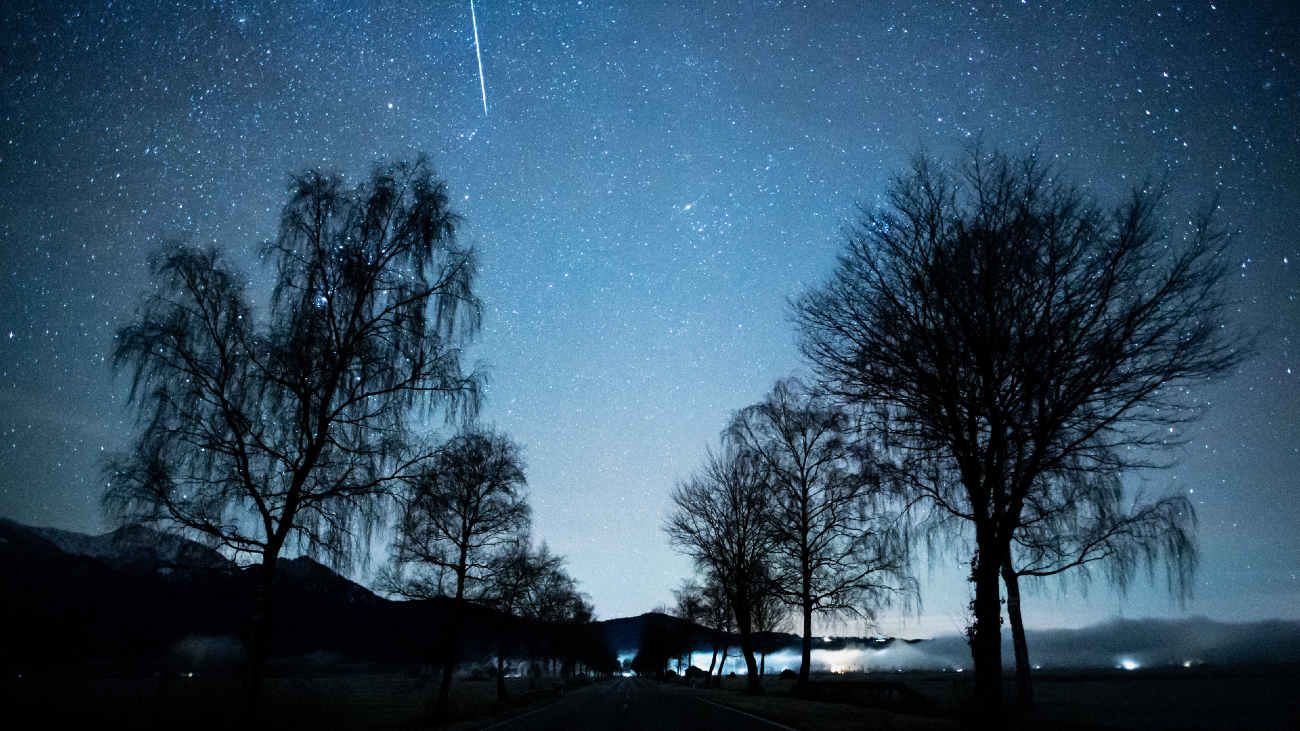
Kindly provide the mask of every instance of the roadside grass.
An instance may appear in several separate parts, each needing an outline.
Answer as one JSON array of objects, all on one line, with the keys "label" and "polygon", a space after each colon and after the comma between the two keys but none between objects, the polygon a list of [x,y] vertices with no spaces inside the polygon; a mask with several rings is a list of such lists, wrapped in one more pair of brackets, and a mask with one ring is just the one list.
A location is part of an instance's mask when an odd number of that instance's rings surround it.
[{"label": "roadside grass", "polygon": [[[7,679],[0,688],[0,724],[8,728],[45,728],[91,724],[100,727],[148,729],[211,729],[248,728],[249,722],[242,713],[242,686],[239,680],[226,678],[171,677],[142,679],[61,678]],[[255,727],[282,729],[309,728],[316,729],[415,728],[432,727],[432,704],[437,688],[437,678],[421,679],[398,675],[353,675],[317,678],[269,678],[264,682],[262,710],[251,722]],[[497,701],[497,687],[494,679],[459,679],[453,683],[450,700],[451,721],[438,726],[451,731],[471,731],[551,701],[545,694],[529,694],[528,678],[507,678],[510,702]],[[549,688],[558,681],[539,679],[538,688]]]}]

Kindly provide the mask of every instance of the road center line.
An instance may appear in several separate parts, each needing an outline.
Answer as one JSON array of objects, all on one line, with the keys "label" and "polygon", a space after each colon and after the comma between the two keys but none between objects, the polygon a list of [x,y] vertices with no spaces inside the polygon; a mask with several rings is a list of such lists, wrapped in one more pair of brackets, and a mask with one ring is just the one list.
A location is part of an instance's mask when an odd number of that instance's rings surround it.
[{"label": "road center line", "polygon": [[528,712],[505,719],[491,725],[479,729],[479,731],[489,731],[504,725],[532,715],[546,709],[555,704],[563,701],[563,696],[559,700],[545,704]]},{"label": "road center line", "polygon": [[799,730],[771,720],[738,709],[727,705],[704,699],[692,694],[691,697],[702,702],[717,706],[740,714],[787,731],[799,731]]}]

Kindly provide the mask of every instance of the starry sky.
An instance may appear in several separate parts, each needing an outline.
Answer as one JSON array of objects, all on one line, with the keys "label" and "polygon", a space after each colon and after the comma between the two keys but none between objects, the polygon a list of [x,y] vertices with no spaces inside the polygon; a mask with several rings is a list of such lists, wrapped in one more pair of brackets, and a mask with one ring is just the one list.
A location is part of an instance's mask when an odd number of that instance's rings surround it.
[{"label": "starry sky", "polygon": [[[110,529],[99,509],[102,458],[125,444],[136,424],[125,402],[127,381],[110,370],[113,337],[151,286],[145,260],[162,241],[216,242],[258,282],[265,282],[255,251],[275,231],[289,172],[324,166],[359,180],[376,160],[429,156],[464,220],[459,237],[479,250],[486,324],[468,356],[491,366],[485,420],[525,444],[535,534],[563,554],[602,618],[636,615],[666,601],[690,564],[670,550],[662,527],[672,486],[698,465],[733,411],[758,401],[779,377],[801,372],[787,303],[829,276],[857,204],[876,205],[888,181],[918,149],[951,160],[973,136],[1007,152],[1037,149],[1108,205],[1144,179],[1168,179],[1170,222],[1218,194],[1221,221],[1240,231],[1231,250],[1236,325],[1261,331],[1257,354],[1221,384],[1203,388],[1209,414],[1179,435],[1176,467],[1131,478],[1133,489],[1185,492],[1198,508],[1203,559],[1194,598],[1183,611],[1159,583],[1141,582],[1122,600],[1106,588],[1047,585],[1025,599],[1030,628],[1076,627],[1118,616],[1300,619],[1300,307],[1300,24],[1288,2],[711,2],[481,1],[475,4],[482,59],[481,85],[468,0],[356,2],[14,2],[0,14],[0,516],[90,533]],[[919,560],[923,607],[883,614],[879,631],[921,637],[962,631],[968,594],[956,552]]]}]

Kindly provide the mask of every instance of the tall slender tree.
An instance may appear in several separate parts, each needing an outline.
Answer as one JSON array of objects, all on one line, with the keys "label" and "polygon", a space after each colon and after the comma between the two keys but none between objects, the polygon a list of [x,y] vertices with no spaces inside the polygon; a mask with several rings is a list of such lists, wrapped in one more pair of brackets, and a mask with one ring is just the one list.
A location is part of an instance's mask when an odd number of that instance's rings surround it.
[{"label": "tall slender tree", "polygon": [[119,523],[149,523],[176,530],[256,561],[258,580],[249,633],[248,690],[251,710],[258,702],[266,647],[265,626],[279,554],[289,548],[346,563],[383,509],[384,501],[418,456],[412,451],[407,421],[412,411],[445,408],[447,416],[473,414],[479,400],[481,377],[461,373],[459,346],[478,329],[480,304],[473,294],[475,255],[455,244],[455,222],[444,188],[423,158],[415,163],[375,167],[367,182],[349,190],[338,175],[310,171],[293,177],[278,236],[264,248],[264,258],[274,270],[276,284],[269,317],[262,319],[248,306],[244,277],[225,263],[215,249],[176,245],[162,251],[150,263],[158,291],[145,299],[132,322],[118,331],[114,365],[133,372],[131,396],[143,426],[128,451],[110,460],[104,505]]},{"label": "tall slender tree", "polygon": [[436,699],[435,716],[447,718],[451,683],[456,665],[465,608],[468,603],[489,603],[499,572],[505,568],[498,559],[500,551],[507,550],[527,528],[531,511],[523,493],[525,478],[520,447],[503,434],[469,428],[443,444],[410,482],[409,491],[403,502],[391,570],[383,583],[390,591],[412,598],[448,597],[453,600],[451,623],[444,634],[442,675]]},{"label": "tall slender tree", "polygon": [[1032,672],[1021,610],[1020,578],[1038,580],[1070,573],[1073,580],[1086,586],[1097,568],[1122,595],[1142,566],[1151,571],[1161,564],[1165,567],[1168,590],[1182,601],[1188,597],[1197,560],[1195,537],[1196,514],[1192,503],[1181,495],[1168,495],[1155,499],[1126,499],[1120,474],[1112,469],[1063,473],[1030,494],[1002,573],[1007,592],[1007,615],[1012,632],[1017,678],[1017,706],[1026,711],[1034,707]]},{"label": "tall slender tree", "polygon": [[508,659],[514,650],[518,637],[518,618],[528,613],[536,594],[546,582],[549,575],[562,571],[564,557],[551,554],[546,544],[534,549],[531,535],[525,531],[510,538],[491,560],[492,566],[489,572],[492,577],[491,586],[487,589],[484,603],[503,613],[497,644],[497,681],[499,701],[509,701],[505,680]]},{"label": "tall slender tree", "polygon": [[671,498],[676,507],[665,527],[674,546],[692,558],[698,570],[716,577],[724,589],[736,621],[741,649],[747,666],[749,693],[760,693],[762,689],[752,641],[752,609],[755,599],[764,591],[765,565],[774,546],[767,515],[770,492],[765,468],[757,456],[742,450],[729,450],[724,457],[710,454],[704,468],[674,489]]},{"label": "tall slender tree", "polygon": [[802,659],[795,690],[806,690],[810,671],[813,617],[817,615],[849,614],[870,619],[878,608],[895,594],[909,591],[906,545],[895,519],[883,511],[885,491],[877,477],[869,447],[855,434],[848,413],[808,390],[798,379],[782,379],[762,402],[738,412],[723,436],[759,458],[768,473],[772,498],[768,515],[773,542],[771,585],[774,593],[799,612],[802,622]]},{"label": "tall slender tree", "polygon": [[[1001,712],[1000,578],[1031,497],[1046,476],[1068,469],[1114,469],[1148,464],[1149,450],[1167,446],[1172,430],[1200,411],[1187,391],[1229,371],[1243,357],[1243,341],[1225,317],[1226,236],[1205,213],[1177,234],[1161,223],[1159,190],[1139,189],[1109,215],[1033,155],[1015,159],[974,149],[954,175],[922,156],[889,189],[882,210],[864,212],[830,281],[805,295],[795,307],[801,351],[816,371],[821,386],[842,401],[868,407],[886,448],[915,466],[910,495],[973,527],[976,552],[971,564],[975,593],[970,641],[975,667],[974,708],[990,719]],[[922,479],[940,461],[960,475],[956,485]]]},{"label": "tall slender tree", "polygon": [[765,661],[767,655],[780,649],[784,644],[779,634],[786,631],[790,620],[790,608],[776,590],[776,581],[770,580],[764,584],[770,589],[756,596],[751,613],[754,638],[753,642],[755,650],[759,657],[759,677],[765,676]]},{"label": "tall slender tree", "polygon": [[[726,592],[715,575],[705,572],[700,580],[692,579],[684,580],[680,589],[674,591],[676,605],[674,614],[703,628],[696,640],[697,647],[700,640],[707,640],[712,650],[710,663],[706,673],[706,687],[713,677],[713,673],[718,664],[720,651],[725,661],[735,623]],[[719,668],[718,682],[720,686],[721,672]]]},{"label": "tall slender tree", "polygon": [[[678,589],[673,590],[674,602],[668,613],[684,621],[683,628],[687,637],[684,643],[688,648],[684,650],[687,672],[693,664],[694,654],[707,637],[708,608],[703,588],[696,578],[682,580]],[[708,671],[712,672],[712,664]]]}]

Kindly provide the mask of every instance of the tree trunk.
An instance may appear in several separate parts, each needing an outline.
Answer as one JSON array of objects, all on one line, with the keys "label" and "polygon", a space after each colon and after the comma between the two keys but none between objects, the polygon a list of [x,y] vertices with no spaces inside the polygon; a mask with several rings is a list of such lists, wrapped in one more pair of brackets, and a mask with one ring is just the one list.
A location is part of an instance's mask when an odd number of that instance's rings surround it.
[{"label": "tree trunk", "polygon": [[761,678],[758,674],[758,668],[754,656],[754,651],[752,637],[752,616],[749,604],[750,600],[748,596],[742,594],[742,601],[737,602],[736,618],[739,629],[741,650],[746,664],[747,674],[747,692],[754,694],[762,694]]},{"label": "tree trunk", "polygon": [[454,606],[451,625],[448,629],[444,651],[442,675],[435,704],[435,718],[441,722],[449,721],[450,707],[449,700],[453,674],[456,666],[458,650],[460,644],[464,610],[463,579],[460,579]]},{"label": "tree trunk", "polygon": [[725,663],[727,658],[727,654],[729,650],[729,646],[724,644],[722,648],[721,655],[719,661],[718,670],[716,680],[716,686],[721,688],[722,679],[724,671]]},{"label": "tree trunk", "polygon": [[497,700],[500,702],[508,702],[509,699],[505,681],[505,665],[503,648],[499,645],[497,661]]},{"label": "tree trunk", "polygon": [[808,687],[810,671],[811,649],[812,638],[811,634],[812,624],[812,608],[810,602],[804,602],[802,607],[803,635],[801,646],[801,663],[794,690],[797,693],[803,693]]},{"label": "tree trunk", "polygon": [[1030,664],[1021,612],[1020,592],[1018,586],[1018,575],[1014,572],[1009,556],[1002,568],[1003,581],[1007,589],[1007,610],[1013,636],[1014,653],[1016,662],[1017,686],[1016,705],[1021,711],[1032,711],[1034,704],[1034,699]]},{"label": "tree trunk", "polygon": [[276,569],[277,556],[264,553],[262,562],[257,569],[257,586],[249,629],[248,657],[245,678],[245,712],[250,720],[255,719],[260,712],[262,687],[266,652],[266,626]]},{"label": "tree trunk", "polygon": [[760,665],[759,671],[760,677],[765,675],[765,664],[766,652],[761,654]]},{"label": "tree trunk", "polygon": [[745,660],[747,672],[747,692],[760,695],[763,691],[757,663],[754,654],[752,639],[747,631],[741,629],[741,648]]},{"label": "tree trunk", "polygon": [[993,527],[977,528],[977,551],[973,561],[972,573],[975,585],[975,598],[972,603],[973,619],[969,640],[974,665],[975,683],[971,706],[979,723],[993,723],[1001,718],[1003,707],[1000,624],[1001,624],[1000,575],[1002,552],[997,549]]},{"label": "tree trunk", "polygon": [[713,650],[711,659],[704,685],[707,688],[711,679],[716,664],[718,653],[718,649],[717,645],[713,645]]}]

